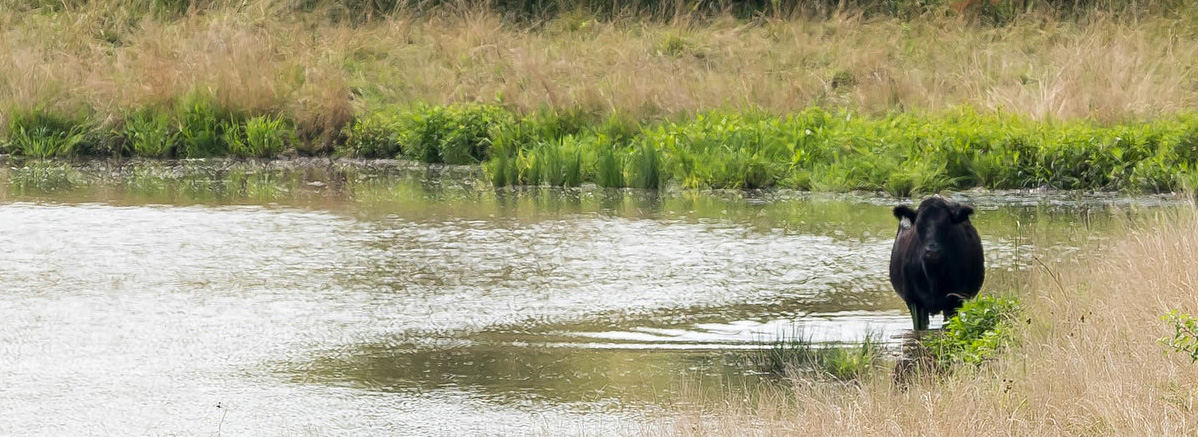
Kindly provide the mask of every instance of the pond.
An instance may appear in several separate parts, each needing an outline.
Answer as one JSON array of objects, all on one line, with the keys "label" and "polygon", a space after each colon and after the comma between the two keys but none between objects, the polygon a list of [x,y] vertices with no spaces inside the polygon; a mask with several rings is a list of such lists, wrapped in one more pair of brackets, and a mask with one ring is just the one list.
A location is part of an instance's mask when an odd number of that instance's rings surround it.
[{"label": "pond", "polygon": [[[666,419],[670,403],[696,392],[720,396],[761,382],[746,355],[790,334],[822,342],[852,342],[871,334],[889,341],[911,328],[906,309],[888,285],[886,266],[896,223],[888,208],[903,201],[876,195],[575,189],[492,190],[468,169],[427,169],[400,164],[314,161],[272,163],[180,162],[6,163],[0,170],[0,405],[0,433],[31,435],[225,434],[230,435],[596,434],[635,433]],[[1020,287],[1027,270],[1077,255],[1137,218],[1185,203],[1181,198],[1049,193],[976,193],[952,194],[978,208],[973,220],[984,240],[989,270],[983,293],[1000,293]]]}]

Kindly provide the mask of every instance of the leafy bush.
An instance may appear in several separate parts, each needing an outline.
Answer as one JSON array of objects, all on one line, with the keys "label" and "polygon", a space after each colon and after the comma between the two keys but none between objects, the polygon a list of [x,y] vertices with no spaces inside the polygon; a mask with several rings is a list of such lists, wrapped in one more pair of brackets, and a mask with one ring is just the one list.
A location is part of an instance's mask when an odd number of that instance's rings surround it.
[{"label": "leafy bush", "polygon": [[344,147],[344,153],[352,156],[366,158],[396,158],[401,150],[398,137],[400,129],[397,121],[388,114],[378,113],[357,119],[345,129],[346,140]]},{"label": "leafy bush", "polygon": [[965,303],[959,310],[957,315],[953,317],[945,324],[941,333],[932,337],[925,342],[926,348],[941,368],[950,369],[960,365],[976,366],[992,358],[1010,343],[1015,320],[1021,312],[1018,302],[1014,299],[989,296],[984,296]]},{"label": "leafy bush", "polygon": [[400,129],[398,141],[403,153],[409,158],[428,163],[465,164],[476,164],[490,157],[491,135],[493,127],[514,123],[514,115],[497,107],[478,105],[454,105],[445,107],[423,106],[405,115],[399,125]]}]

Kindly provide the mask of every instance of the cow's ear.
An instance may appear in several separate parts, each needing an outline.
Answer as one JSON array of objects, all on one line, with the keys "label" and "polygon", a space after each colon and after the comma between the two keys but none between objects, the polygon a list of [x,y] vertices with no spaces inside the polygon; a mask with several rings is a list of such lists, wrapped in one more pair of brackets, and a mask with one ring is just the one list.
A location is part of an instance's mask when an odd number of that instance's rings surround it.
[{"label": "cow's ear", "polygon": [[893,208],[893,213],[896,218],[901,222],[905,217],[909,222],[914,223],[916,218],[916,211],[912,209],[906,205],[901,205]]},{"label": "cow's ear", "polygon": [[971,206],[958,204],[954,209],[953,216],[953,223],[960,223],[968,220],[970,215],[975,211]]}]

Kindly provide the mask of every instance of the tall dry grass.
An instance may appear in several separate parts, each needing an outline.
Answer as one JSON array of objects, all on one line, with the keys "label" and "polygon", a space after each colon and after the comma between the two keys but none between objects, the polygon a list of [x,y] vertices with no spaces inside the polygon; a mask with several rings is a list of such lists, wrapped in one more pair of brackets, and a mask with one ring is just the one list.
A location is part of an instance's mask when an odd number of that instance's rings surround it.
[{"label": "tall dry grass", "polygon": [[934,15],[906,20],[843,11],[827,19],[781,16],[748,21],[729,18],[689,18],[683,14],[669,22],[644,22],[633,19],[600,20],[581,12],[561,14],[543,23],[510,22],[483,8],[446,10],[417,17],[399,13],[357,24],[328,18],[328,11],[296,12],[277,0],[213,3],[209,7],[177,17],[161,18],[114,5],[113,0],[87,2],[53,13],[0,8],[0,109],[48,108],[114,123],[130,108],[169,104],[192,92],[209,93],[232,110],[286,115],[315,133],[337,130],[354,112],[415,103],[500,102],[516,109],[577,109],[642,117],[668,116],[717,108],[752,108],[784,113],[813,105],[850,108],[875,113],[897,110],[939,110],[961,105],[1057,118],[1092,117],[1103,120],[1150,117],[1196,107],[1198,98],[1198,26],[1190,19],[1159,16],[1109,18],[1097,12],[1076,20],[1030,14],[1001,27],[972,24],[961,17]]},{"label": "tall dry grass", "polygon": [[660,434],[713,435],[1181,435],[1198,433],[1198,367],[1182,354],[1168,353],[1156,340],[1172,333],[1170,326],[1159,318],[1174,309],[1198,313],[1198,218],[1191,209],[1179,214],[1165,214],[1150,222],[1130,225],[1126,235],[1093,250],[1086,258],[1069,265],[1042,267],[1032,279],[1024,300],[1030,320],[1019,346],[980,371],[954,375],[944,379],[927,378],[906,386],[897,386],[887,377],[875,378],[856,385],[797,382],[790,393],[775,393],[752,405],[731,400],[727,405],[708,405],[704,411],[688,407],[682,420],[655,432]]}]

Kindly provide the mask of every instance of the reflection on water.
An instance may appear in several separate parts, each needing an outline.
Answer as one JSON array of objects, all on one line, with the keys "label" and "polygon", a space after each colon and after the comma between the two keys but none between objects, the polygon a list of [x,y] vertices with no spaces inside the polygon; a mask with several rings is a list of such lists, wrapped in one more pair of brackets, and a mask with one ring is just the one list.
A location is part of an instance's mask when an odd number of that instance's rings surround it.
[{"label": "reflection on water", "polygon": [[[646,192],[631,190],[489,189],[470,169],[430,169],[316,160],[259,164],[242,162],[13,164],[0,171],[0,308],[0,433],[87,434],[421,434],[618,433],[635,431],[688,386],[706,387],[713,396],[754,388],[760,381],[744,358],[765,343],[796,332],[815,341],[848,342],[876,332],[888,338],[909,328],[909,318],[885,277],[894,222],[888,197],[767,192]],[[1011,289],[1034,261],[1064,260],[1127,220],[1181,203],[1167,196],[1136,198],[1066,194],[958,194],[976,205],[990,268],[985,293]]]},{"label": "reflection on water", "polygon": [[[302,368],[292,381],[304,383],[347,383],[356,388],[404,394],[430,392],[447,389],[467,389],[500,404],[531,405],[548,403],[575,404],[578,408],[601,411],[620,411],[631,406],[641,407],[675,399],[684,384],[719,389],[723,384],[734,391],[765,382],[751,373],[728,370],[751,366],[743,354],[715,351],[689,351],[582,348],[569,344],[545,345],[506,343],[493,345],[404,351],[390,347],[364,347],[344,360],[323,359],[313,364],[317,369]],[[321,378],[330,374],[336,378]]]}]

